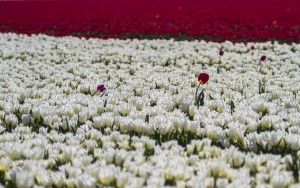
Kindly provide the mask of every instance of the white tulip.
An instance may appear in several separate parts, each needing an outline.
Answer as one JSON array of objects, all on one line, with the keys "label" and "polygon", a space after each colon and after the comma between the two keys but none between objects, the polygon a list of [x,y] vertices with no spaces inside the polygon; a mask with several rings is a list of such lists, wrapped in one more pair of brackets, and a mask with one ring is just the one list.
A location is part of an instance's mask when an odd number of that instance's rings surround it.
[{"label": "white tulip", "polygon": [[10,158],[6,157],[4,159],[4,157],[0,159],[0,171],[5,171],[3,172],[7,171],[12,163],[12,160]]},{"label": "white tulip", "polygon": [[65,181],[65,176],[63,172],[53,172],[55,173],[51,173],[51,181],[52,181],[54,185],[58,187],[63,186],[63,185]]},{"label": "white tulip", "polygon": [[79,115],[79,122],[81,123],[85,123],[87,121],[88,117],[88,111],[86,110],[84,110],[80,112]]},{"label": "white tulip", "polygon": [[16,183],[17,187],[24,188],[29,188],[33,186],[34,184],[34,177],[32,173],[30,172],[24,171],[20,171],[22,172],[17,172],[16,177]]},{"label": "white tulip", "polygon": [[115,178],[115,174],[113,173],[115,173],[112,169],[108,167],[103,167],[105,168],[101,168],[98,176],[100,182],[105,185],[109,185]]},{"label": "white tulip", "polygon": [[10,127],[11,125],[11,129],[12,128],[16,127],[18,123],[18,119],[17,118],[14,114],[10,114],[6,116],[5,117],[5,124],[9,125]]},{"label": "white tulip", "polygon": [[93,177],[83,174],[85,175],[80,176],[78,179],[78,187],[81,187],[92,188],[96,187],[96,181]]},{"label": "white tulip", "polygon": [[194,117],[196,114],[198,110],[196,106],[192,105],[189,107],[189,115],[190,117]]}]

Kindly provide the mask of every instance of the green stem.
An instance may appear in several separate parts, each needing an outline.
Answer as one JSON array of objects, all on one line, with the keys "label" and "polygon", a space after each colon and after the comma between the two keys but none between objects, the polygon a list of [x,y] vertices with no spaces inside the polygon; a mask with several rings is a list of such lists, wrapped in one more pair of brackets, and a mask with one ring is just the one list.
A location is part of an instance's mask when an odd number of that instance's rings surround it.
[{"label": "green stem", "polygon": [[204,104],[204,94],[203,90],[202,90],[198,97],[198,107],[201,106],[205,105]]},{"label": "green stem", "polygon": [[200,82],[196,90],[195,97],[195,105],[199,104],[198,103],[198,96],[199,98],[198,93],[201,83],[200,85]]}]

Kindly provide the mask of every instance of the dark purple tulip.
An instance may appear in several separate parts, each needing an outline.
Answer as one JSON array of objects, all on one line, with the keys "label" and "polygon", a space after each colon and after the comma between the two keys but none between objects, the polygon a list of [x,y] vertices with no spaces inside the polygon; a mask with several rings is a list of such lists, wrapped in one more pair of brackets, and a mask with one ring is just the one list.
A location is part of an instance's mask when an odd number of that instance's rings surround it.
[{"label": "dark purple tulip", "polygon": [[262,55],[260,58],[260,60],[261,62],[266,60],[267,59],[266,55]]},{"label": "dark purple tulip", "polygon": [[101,84],[97,86],[97,91],[101,93],[105,92],[106,90],[106,88],[104,84]]}]

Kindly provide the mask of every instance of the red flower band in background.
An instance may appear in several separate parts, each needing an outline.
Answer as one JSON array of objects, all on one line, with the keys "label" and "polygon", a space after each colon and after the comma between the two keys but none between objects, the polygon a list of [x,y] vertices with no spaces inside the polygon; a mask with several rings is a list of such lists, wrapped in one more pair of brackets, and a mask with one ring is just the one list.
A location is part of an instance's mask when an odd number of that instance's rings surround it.
[{"label": "red flower band in background", "polygon": [[70,1],[46,1],[0,1],[0,32],[13,32],[29,34],[36,33],[44,33],[50,35],[59,36],[72,35],[77,36],[106,38],[110,37],[127,38],[162,37],[194,38],[217,41],[217,42],[226,40],[247,42],[248,41],[260,41],[277,40],[289,42],[300,42],[300,0],[287,0],[283,2],[279,0],[254,0],[250,1],[230,0],[223,1],[217,0],[173,0],[171,4],[169,0],[154,0],[150,1],[142,0],[126,0],[122,1],[102,0],[75,0],[70,3]]}]

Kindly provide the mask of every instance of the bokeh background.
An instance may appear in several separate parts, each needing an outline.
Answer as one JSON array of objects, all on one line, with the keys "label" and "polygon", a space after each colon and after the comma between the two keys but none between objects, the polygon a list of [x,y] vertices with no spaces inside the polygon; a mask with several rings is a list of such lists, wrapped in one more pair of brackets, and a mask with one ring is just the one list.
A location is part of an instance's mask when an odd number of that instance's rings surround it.
[{"label": "bokeh background", "polygon": [[29,34],[44,33],[49,35],[60,36],[70,35],[83,37],[118,38],[164,38],[187,39],[203,39],[215,41],[219,41],[230,40],[235,42],[262,41],[276,40],[280,42],[300,42],[300,0],[294,0],[208,0],[97,0],[49,1],[27,1],[0,1],[0,32],[13,32]]}]

